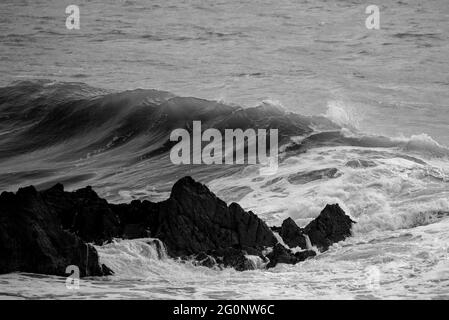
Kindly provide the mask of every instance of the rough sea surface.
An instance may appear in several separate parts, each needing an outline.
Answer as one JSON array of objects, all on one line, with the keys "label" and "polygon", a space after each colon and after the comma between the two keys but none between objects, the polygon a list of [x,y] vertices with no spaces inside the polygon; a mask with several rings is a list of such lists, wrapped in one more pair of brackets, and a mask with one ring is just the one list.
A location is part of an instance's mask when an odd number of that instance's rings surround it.
[{"label": "rough sea surface", "polygon": [[[356,222],[352,237],[331,247],[329,251],[295,266],[279,265],[275,269],[238,272],[231,269],[215,270],[176,262],[141,240],[120,240],[98,248],[101,260],[117,273],[112,277],[82,279],[79,290],[67,290],[65,278],[21,273],[0,275],[0,298],[119,298],[294,299],[449,298],[449,36],[449,8],[447,0],[423,1],[414,0],[380,1],[380,30],[366,30],[366,1],[279,0],[217,1],[196,0],[76,1],[81,11],[81,30],[67,30],[65,8],[75,1],[40,0],[0,2],[0,191],[15,191],[18,187],[31,184],[43,188],[60,181],[69,189],[92,185],[100,195],[114,202],[144,199],[159,201],[167,197],[172,183],[187,174],[204,183],[226,201],[237,201],[246,209],[252,210],[270,225],[278,225],[289,215],[302,227],[319,214],[326,203],[338,203]],[[291,151],[284,154],[277,174],[261,177],[257,166],[173,166],[167,154],[152,154],[164,141],[169,126],[155,110],[168,110],[182,119],[185,110],[199,113],[229,106],[262,107],[299,113],[304,129],[291,136]]]}]

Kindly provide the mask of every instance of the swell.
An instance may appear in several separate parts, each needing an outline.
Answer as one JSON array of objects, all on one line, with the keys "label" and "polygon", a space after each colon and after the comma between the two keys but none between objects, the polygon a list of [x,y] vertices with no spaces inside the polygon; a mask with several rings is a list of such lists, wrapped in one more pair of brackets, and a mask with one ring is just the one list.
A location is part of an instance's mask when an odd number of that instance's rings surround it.
[{"label": "swell", "polygon": [[166,142],[171,131],[176,128],[190,128],[192,120],[200,120],[204,129],[213,127],[221,130],[239,128],[279,128],[281,140],[293,135],[300,135],[312,132],[310,119],[294,114],[290,114],[265,104],[258,107],[246,109],[217,102],[188,97],[178,97],[162,91],[140,89],[122,92],[107,92],[79,83],[53,83],[46,81],[26,82],[18,83],[10,87],[0,88],[0,143],[1,149],[0,160],[45,148],[61,145],[70,146],[69,150],[58,154],[58,159],[65,160],[84,156],[92,152],[99,153],[136,141],[139,136],[146,135],[146,141],[136,146],[140,150],[144,151],[141,156],[149,153],[158,142]]},{"label": "swell", "polygon": [[[173,166],[168,157],[168,152],[173,143],[169,141],[170,132],[177,127],[191,130],[193,120],[201,121],[203,130],[208,128],[227,129],[278,129],[281,151],[286,151],[283,158],[300,154],[319,147],[355,146],[369,148],[398,148],[406,153],[442,157],[449,155],[448,149],[438,144],[430,137],[422,135],[398,139],[377,135],[368,135],[356,130],[347,115],[341,116],[342,108],[323,116],[305,116],[287,111],[274,102],[266,101],[255,107],[248,108],[191,97],[180,97],[165,91],[139,89],[120,92],[116,92],[95,88],[82,83],[53,82],[48,80],[16,82],[0,89],[0,163],[2,167],[0,174],[0,189],[11,190],[18,186],[28,183],[44,188],[50,183],[61,182],[74,187],[87,181],[105,191],[102,195],[112,200],[108,195],[120,193],[122,189],[136,188],[147,193],[154,191],[145,189],[148,184],[157,185],[161,183],[167,190],[172,182],[187,170],[197,178],[207,182],[225,175],[235,173],[239,166]],[[422,160],[415,156],[409,155],[418,162]]]}]

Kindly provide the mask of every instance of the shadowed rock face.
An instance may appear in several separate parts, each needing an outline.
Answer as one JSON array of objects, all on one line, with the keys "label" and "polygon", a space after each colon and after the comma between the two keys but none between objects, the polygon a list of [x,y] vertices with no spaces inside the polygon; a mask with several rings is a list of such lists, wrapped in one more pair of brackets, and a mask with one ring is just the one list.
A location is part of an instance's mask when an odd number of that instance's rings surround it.
[{"label": "shadowed rock face", "polygon": [[302,229],[297,226],[293,219],[289,217],[283,221],[281,228],[279,230],[279,234],[282,238],[285,244],[286,244],[291,248],[299,247],[303,249],[307,249],[307,247],[304,233],[303,233]]},{"label": "shadowed rock face", "polygon": [[337,203],[332,205],[326,205],[318,217],[308,224],[304,229],[304,233],[308,235],[312,244],[324,251],[328,249],[330,245],[343,240],[351,235],[351,229],[354,222],[345,213]]},{"label": "shadowed rock face", "polygon": [[117,237],[121,232],[119,218],[111,209],[106,200],[99,198],[97,194],[89,186],[72,192],[65,192],[62,184],[58,184],[47,190],[41,192],[42,197],[47,205],[52,208],[59,218],[63,229],[67,230],[76,234],[82,239],[87,242],[94,242],[101,245],[104,241],[110,241],[113,237]]},{"label": "shadowed rock face", "polygon": [[185,177],[176,182],[172,190],[170,198],[159,205],[159,225],[153,236],[161,239],[167,246],[169,253],[176,256],[187,255],[232,247],[237,248],[243,248],[247,247],[261,250],[265,247],[273,246],[277,241],[273,234],[266,224],[253,213],[244,211],[238,204],[234,203],[228,206],[225,202],[215,196],[208,188],[189,177]]},{"label": "shadowed rock face", "polygon": [[279,263],[294,264],[305,260],[310,257],[312,257],[316,255],[315,251],[311,250],[307,250],[293,254],[292,251],[286,248],[278,242],[274,247],[272,252],[267,255],[269,262],[266,268],[270,268],[275,266]]},{"label": "shadowed rock face", "polygon": [[287,245],[292,248],[296,247],[307,248],[305,236],[308,236],[312,245],[317,247],[321,251],[326,251],[332,244],[343,240],[351,235],[352,224],[355,223],[340,207],[338,204],[328,205],[321,211],[320,215],[311,222],[304,228],[299,228],[291,217],[284,220],[281,227],[272,227],[273,230],[279,232],[279,234]]},{"label": "shadowed rock face", "polygon": [[[100,266],[96,249],[85,242],[101,244],[115,238],[133,239],[152,236],[159,239],[166,245],[169,256],[196,259],[200,264],[208,266],[219,264],[225,267],[233,267],[237,270],[245,270],[254,268],[254,264],[248,259],[247,255],[257,256],[271,267],[279,263],[287,263],[294,264],[315,255],[314,251],[307,250],[295,253],[279,244],[270,228],[251,211],[247,212],[236,203],[227,204],[216,196],[204,185],[195,181],[190,177],[185,177],[175,183],[169,199],[158,203],[135,200],[128,204],[109,204],[106,200],[102,199],[89,187],[72,192],[66,192],[60,183],[45,191],[38,192],[32,187],[21,189],[15,194],[4,192],[0,197],[0,273],[19,271],[64,275],[66,266],[73,264],[79,267],[82,275],[104,275],[112,273],[106,266]],[[320,216],[303,229],[299,228],[292,219],[285,220],[281,228],[277,228],[285,242],[291,247],[306,248],[304,234],[308,234],[313,244],[325,250],[331,244],[349,236],[352,222],[337,205],[327,205]],[[263,251],[269,247],[274,247],[269,255],[264,256]]]},{"label": "shadowed rock face", "polygon": [[5,273],[17,271],[65,276],[66,266],[75,265],[79,267],[81,276],[99,276],[109,274],[109,270],[99,265],[97,252],[93,246],[87,244],[74,234],[62,229],[56,211],[44,201],[42,196],[32,186],[18,190],[16,194],[4,192],[0,196],[0,273]]}]

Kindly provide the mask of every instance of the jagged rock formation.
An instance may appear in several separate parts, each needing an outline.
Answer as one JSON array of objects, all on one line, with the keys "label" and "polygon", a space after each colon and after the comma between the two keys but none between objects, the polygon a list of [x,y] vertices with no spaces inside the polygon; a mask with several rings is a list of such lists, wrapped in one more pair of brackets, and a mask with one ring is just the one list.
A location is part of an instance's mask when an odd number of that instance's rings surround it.
[{"label": "jagged rock formation", "polygon": [[303,249],[307,249],[306,241],[305,236],[302,229],[297,226],[293,219],[289,217],[289,218],[285,219],[282,224],[279,230],[279,234],[282,238],[285,244],[286,244],[291,248],[299,247]]},{"label": "jagged rock formation", "polygon": [[89,186],[72,192],[65,192],[62,184],[57,184],[51,188],[41,192],[42,197],[46,204],[53,209],[58,216],[62,225],[62,228],[76,234],[82,239],[87,242],[93,242],[97,244],[101,244],[105,241],[109,241],[121,233],[119,217],[112,211],[106,200],[99,198],[97,194]]},{"label": "jagged rock formation", "polygon": [[319,216],[312,221],[304,228],[300,228],[291,217],[284,220],[281,227],[271,227],[272,230],[279,233],[283,240],[290,248],[299,247],[303,249],[307,249],[306,237],[309,237],[311,244],[316,247],[321,251],[326,251],[332,244],[343,240],[351,235],[352,224],[355,223],[340,207],[338,204],[328,204],[321,212]]},{"label": "jagged rock formation", "polygon": [[[80,267],[81,275],[103,275],[112,273],[106,266],[100,266],[95,248],[87,243],[91,242],[100,245],[114,238],[132,239],[146,237],[158,238],[164,243],[170,256],[196,259],[199,264],[211,267],[217,264],[226,267],[233,267],[237,270],[254,269],[254,264],[247,256],[254,256],[272,267],[279,263],[296,263],[315,255],[315,251],[307,250],[295,253],[279,243],[270,228],[251,211],[247,212],[236,203],[227,204],[216,196],[204,185],[195,181],[190,177],[184,177],[174,184],[169,199],[158,203],[135,200],[128,204],[110,204],[95,193],[90,186],[71,192],[66,192],[61,184],[40,192],[31,187],[20,189],[16,194],[5,192],[0,195],[0,273],[19,271],[63,275],[67,266],[73,264]],[[328,205],[318,217],[303,229],[299,228],[292,219],[287,219],[278,230],[285,243],[291,247],[307,248],[304,235],[308,235],[313,245],[325,250],[333,243],[341,240],[350,235],[352,220],[336,205]],[[265,257],[264,250],[273,247],[272,251]]]},{"label": "jagged rock formation", "polygon": [[109,274],[109,270],[99,264],[97,252],[93,246],[87,244],[75,234],[61,228],[56,212],[44,200],[41,194],[32,187],[18,189],[16,194],[5,192],[0,195],[0,273],[5,273],[17,271],[47,274],[65,275],[66,266],[75,265],[79,267],[81,276],[99,276]]},{"label": "jagged rock formation", "polygon": [[169,199],[159,204],[158,217],[158,226],[154,230],[153,236],[161,239],[165,244],[172,255],[186,255],[234,247],[240,249],[250,248],[261,251],[264,247],[273,246],[277,241],[273,234],[266,224],[253,213],[244,211],[238,204],[234,203],[228,206],[225,202],[215,196],[208,188],[189,177],[185,177],[176,182],[173,188]]},{"label": "jagged rock formation", "polygon": [[328,249],[332,244],[343,240],[351,235],[351,229],[354,222],[350,217],[345,214],[338,204],[329,205],[329,203],[321,212],[319,216],[307,225],[304,229],[304,233],[308,235],[312,244],[318,247],[319,249],[324,251]]}]

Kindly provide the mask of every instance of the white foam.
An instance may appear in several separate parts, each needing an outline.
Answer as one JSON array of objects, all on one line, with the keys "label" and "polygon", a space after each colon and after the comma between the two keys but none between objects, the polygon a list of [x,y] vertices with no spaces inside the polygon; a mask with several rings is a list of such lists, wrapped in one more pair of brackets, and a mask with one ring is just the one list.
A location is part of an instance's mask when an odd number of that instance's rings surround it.
[{"label": "white foam", "polygon": [[121,277],[140,278],[147,275],[147,272],[152,272],[160,268],[164,268],[164,261],[168,260],[166,250],[164,245],[160,240],[151,238],[144,238],[140,239],[129,240],[117,239],[110,243],[102,246],[96,246],[99,256],[100,262],[103,263],[113,270],[115,274]]},{"label": "white foam", "polygon": [[[220,195],[220,190],[227,190],[229,186],[238,187],[249,186],[253,191],[244,196],[239,202],[245,209],[252,210],[271,225],[279,225],[286,217],[292,217],[299,226],[304,226],[319,214],[326,204],[337,203],[358,222],[354,227],[355,234],[382,230],[397,230],[427,223],[436,217],[439,212],[449,212],[449,189],[447,185],[449,178],[449,164],[435,163],[428,159],[424,162],[416,161],[396,149],[377,148],[371,149],[356,147],[334,147],[332,148],[316,148],[280,163],[279,170],[275,176],[261,177],[253,167],[247,168],[237,176],[225,177],[212,181],[209,185],[213,191]],[[306,174],[311,171],[335,167],[340,174],[332,177],[325,176],[318,180],[296,184],[290,182],[288,178],[297,173]],[[371,166],[354,168],[345,164],[353,159],[370,161]]]},{"label": "white foam", "polygon": [[245,255],[245,256],[251,264],[254,270],[255,269],[262,269],[264,268],[266,264],[259,256],[253,255]]}]

